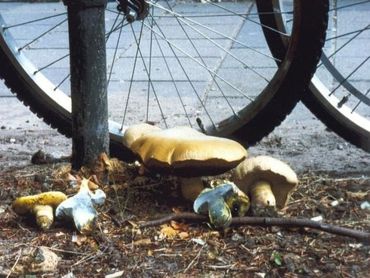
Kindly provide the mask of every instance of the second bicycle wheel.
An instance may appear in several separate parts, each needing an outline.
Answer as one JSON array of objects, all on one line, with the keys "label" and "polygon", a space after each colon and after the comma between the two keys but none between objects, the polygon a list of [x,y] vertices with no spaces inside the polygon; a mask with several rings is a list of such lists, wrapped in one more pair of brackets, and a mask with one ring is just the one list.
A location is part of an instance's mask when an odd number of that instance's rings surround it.
[{"label": "second bicycle wheel", "polygon": [[[249,145],[256,142],[273,130],[293,108],[312,75],[319,57],[325,32],[327,15],[327,1],[292,1],[292,32],[284,33],[260,23],[255,1],[227,2],[217,3],[206,1],[199,3],[188,1],[121,1],[107,4],[106,15],[107,70],[111,141],[114,154],[122,150],[121,138],[127,125],[145,121],[164,127],[179,125],[189,125],[212,135],[233,137]],[[71,136],[71,104],[70,100],[68,34],[66,8],[60,3],[0,3],[0,75],[15,94],[39,116],[66,136]],[[289,37],[288,50],[283,57],[273,58],[261,33],[266,28],[284,37]],[[268,4],[275,1],[257,1],[258,4]]]},{"label": "second bicycle wheel", "polygon": [[[315,75],[310,84],[308,92],[302,96],[303,103],[329,128],[348,141],[366,151],[370,152],[370,89],[369,84],[370,58],[369,54],[370,44],[369,34],[370,30],[369,18],[370,6],[370,1],[358,0],[354,1],[339,0],[330,2],[328,35],[326,40],[323,54]],[[268,7],[261,7],[260,11],[265,13],[261,18],[262,23],[282,32],[289,32],[293,19],[287,11],[291,10],[291,1],[281,0]],[[288,44],[287,40],[273,32],[265,31],[266,38],[274,57],[278,58],[285,54]]]}]

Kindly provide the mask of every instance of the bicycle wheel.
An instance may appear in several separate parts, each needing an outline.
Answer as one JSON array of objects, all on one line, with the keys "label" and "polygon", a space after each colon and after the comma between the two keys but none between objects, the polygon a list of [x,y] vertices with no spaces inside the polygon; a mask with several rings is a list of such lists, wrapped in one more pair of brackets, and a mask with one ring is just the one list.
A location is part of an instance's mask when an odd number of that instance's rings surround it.
[{"label": "bicycle wheel", "polygon": [[[370,28],[369,19],[366,15],[370,12],[370,1],[357,0],[353,1],[330,1],[328,35],[325,42],[324,51],[317,69],[316,73],[309,86],[310,91],[302,96],[303,102],[326,126],[351,143],[370,153],[370,90],[369,85],[370,57],[369,53],[370,43],[369,34]],[[262,22],[283,32],[291,28],[291,17],[285,12],[283,16],[272,17],[268,15],[269,20],[261,18]],[[275,57],[280,57],[287,45],[285,41],[271,32],[265,32],[266,38]],[[269,11],[287,11],[291,9],[289,1],[277,1]]]},{"label": "bicycle wheel", "polygon": [[[325,1],[294,1],[292,32],[284,34],[260,23],[255,2],[251,1],[216,3],[207,1],[203,3],[166,1],[120,1],[108,3],[106,11],[106,27],[108,97],[112,151],[114,155],[129,155],[120,142],[126,126],[141,121],[152,122],[160,126],[189,125],[212,135],[233,137],[248,145],[253,144],[273,130],[293,108],[299,99],[299,95],[311,77],[319,57],[325,32],[326,8]],[[68,37],[66,9],[61,3],[0,3],[0,10],[0,60],[1,64],[0,73],[6,84],[29,108],[46,122],[67,136],[71,136],[71,105],[69,88]],[[283,57],[277,59],[272,56],[261,33],[266,28],[281,35],[290,37],[288,49]],[[256,1],[264,4],[272,1]]]}]

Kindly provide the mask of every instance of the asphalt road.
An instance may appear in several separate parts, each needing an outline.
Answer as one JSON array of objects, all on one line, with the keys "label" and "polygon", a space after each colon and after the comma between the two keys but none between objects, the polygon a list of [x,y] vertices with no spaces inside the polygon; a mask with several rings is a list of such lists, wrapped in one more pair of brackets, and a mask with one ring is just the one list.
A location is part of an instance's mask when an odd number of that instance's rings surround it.
[{"label": "asphalt road", "polygon": [[[298,172],[316,171],[332,173],[341,176],[370,174],[370,154],[351,145],[330,131],[307,110],[302,104],[298,104],[294,110],[280,126],[258,144],[249,149],[250,155],[266,154],[285,160]],[[0,171],[12,165],[22,165],[30,163],[30,156],[39,149],[58,155],[69,155],[71,150],[71,142],[46,125],[19,102],[10,92],[2,82],[0,88]],[[135,51],[135,38],[124,28],[125,40],[120,48],[124,55],[114,56],[114,37],[107,46],[108,62],[116,60],[116,66],[109,84],[111,116],[116,117],[114,112],[122,109],[121,103],[117,101],[121,92],[127,90],[130,85],[130,71]],[[56,29],[52,36],[40,39],[41,43],[30,49],[29,56],[40,66],[47,64],[54,57],[61,57],[68,47],[66,27]],[[51,9],[55,12],[63,12],[63,6],[58,3],[41,4],[37,6],[23,3],[0,3],[0,12],[7,17],[8,22],[46,15]],[[223,19],[216,18],[212,21],[208,21],[207,25],[232,35],[238,39],[248,36],[253,36],[252,42],[254,47],[265,50],[266,46],[262,37],[256,35],[257,27],[252,25],[244,26],[239,19]],[[169,88],[170,76],[162,69],[166,66],[164,60],[159,58],[160,49],[156,48],[153,62],[156,66],[153,71],[153,80],[159,84],[158,94],[165,99],[163,107],[172,113],[174,105],[170,94],[173,90]],[[240,66],[225,58],[220,62],[217,58],[220,54],[208,44],[199,49],[211,67],[234,81],[239,81]],[[51,22],[39,24],[37,28],[16,30],[17,43],[22,44],[39,35],[42,29],[57,22],[54,17]],[[202,90],[207,89],[212,93],[212,88],[208,88],[209,77],[204,72],[198,71],[190,61],[186,63],[195,81],[194,86]],[[56,84],[68,71],[68,60],[62,60],[54,68],[45,70],[48,77]],[[145,80],[145,66],[142,62],[133,79],[138,93],[148,86]],[[263,82],[252,76],[241,81],[240,85],[252,93],[259,89]],[[274,71],[274,65],[267,59],[263,60],[256,56],[252,62],[259,65],[259,70],[267,75]],[[189,14],[201,14],[207,12],[200,4],[185,3],[180,10]],[[184,97],[186,104],[196,115],[199,104],[183,84]],[[170,35],[180,46],[187,43],[183,36],[179,36],[178,31],[170,21],[165,28]],[[245,12],[246,8],[253,11],[253,6],[238,3],[229,3],[228,7],[237,12]],[[214,33],[209,35],[223,47],[228,48],[227,42]],[[169,64],[174,63],[174,54],[168,49],[163,49]],[[182,85],[181,70],[177,68],[172,72],[175,79]],[[107,12],[107,26],[112,26],[116,14]],[[128,120],[137,121],[146,117],[138,112]],[[133,110],[143,105],[140,100],[128,106]],[[365,86],[369,83],[368,78],[359,78],[358,82]],[[152,117],[161,117],[153,106],[151,112]],[[359,46],[368,45],[370,48],[370,39],[361,41]],[[63,83],[60,88],[69,91],[69,83]],[[218,109],[215,113],[222,118],[224,109]],[[348,52],[341,59],[352,58],[353,53]],[[143,56],[148,56],[149,46],[143,49]],[[149,44],[148,36],[143,36],[143,44]],[[356,11],[351,11],[350,18],[356,19]],[[327,48],[335,47],[335,42],[332,42]],[[365,105],[361,110],[370,113]],[[201,41],[195,34],[194,42]],[[171,118],[176,118],[178,114],[174,113]],[[329,34],[334,30],[331,24]],[[214,96],[215,102],[211,105],[218,105]],[[143,93],[142,100],[147,96]],[[236,102],[241,102],[235,96]]]}]

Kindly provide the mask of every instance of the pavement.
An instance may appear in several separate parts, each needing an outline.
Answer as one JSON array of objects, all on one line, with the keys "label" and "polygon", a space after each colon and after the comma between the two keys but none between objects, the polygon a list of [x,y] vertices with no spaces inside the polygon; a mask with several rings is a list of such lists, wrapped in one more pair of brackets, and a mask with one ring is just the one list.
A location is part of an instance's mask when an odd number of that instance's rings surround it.
[{"label": "pavement", "polygon": [[[129,103],[128,109],[131,114],[127,118],[125,124],[132,122],[149,119],[155,122],[161,120],[161,114],[156,104],[161,99],[163,112],[171,116],[166,119],[171,124],[175,123],[182,124],[185,120],[181,120],[181,107],[174,107],[178,98],[173,97],[174,91],[171,78],[175,78],[187,109],[193,118],[198,116],[205,117],[204,112],[197,99],[182,73],[182,69],[175,66],[176,59],[172,50],[168,47],[153,46],[152,79],[156,89],[151,92],[152,105],[140,112],[147,96],[144,91],[148,86],[146,79],[146,70],[148,70],[150,45],[149,34],[143,35],[142,42],[145,46],[142,53],[148,64],[138,62],[136,72],[132,79],[130,73],[133,66],[135,54],[135,38],[128,26],[123,29],[122,35],[125,39],[121,43],[117,55],[114,50],[118,33],[113,34],[107,44],[107,54],[108,68],[114,60],[115,66],[108,88],[109,94],[110,116],[117,121],[122,121],[122,117],[118,112],[123,110],[126,101],[122,99],[122,93],[129,90],[131,78],[133,82],[132,89],[139,97]],[[279,158],[287,162],[299,173],[310,172],[323,172],[339,176],[370,175],[370,154],[348,143],[329,130],[306,109],[300,102],[283,123],[259,143],[249,149],[250,155],[266,154]],[[1,81],[0,88],[0,171],[4,171],[10,167],[28,165],[32,154],[40,148],[57,156],[71,154],[71,140],[64,137],[45,124],[18,101]],[[265,85],[263,80],[251,74],[240,77],[241,66],[228,56],[220,53],[220,48],[214,47],[214,43],[204,42],[199,34],[194,32],[191,39],[195,44],[202,43],[199,48],[200,54],[205,57],[207,65],[219,74],[236,83],[251,97]],[[228,17],[221,18],[213,17],[202,23],[238,40],[248,39],[249,45],[264,53],[268,53],[267,47],[256,25],[250,24],[245,25],[240,18],[232,19]],[[64,53],[68,47],[66,24],[61,24],[52,34],[40,38],[28,50],[28,56],[36,64],[41,67]],[[63,5],[59,3],[34,4],[14,2],[2,2],[0,6],[0,12],[9,24],[34,18],[64,11]],[[182,52],[176,50],[194,81],[193,86],[202,91],[207,90],[207,105],[218,108],[212,110],[214,119],[222,118],[226,110],[220,102],[220,98],[216,96],[215,84],[209,83],[209,72],[202,70]],[[271,76],[275,70],[273,61],[267,58],[263,59],[254,53],[238,47],[231,47],[229,41],[203,27],[203,32],[223,48],[230,49],[244,58],[250,58],[253,64],[252,68],[265,76]],[[39,22],[28,28],[16,28],[14,35],[20,46],[62,19],[55,17],[46,22]],[[184,35],[180,34],[174,22],[163,17],[166,35],[187,50],[192,49]],[[47,68],[43,73],[57,85],[68,72],[68,59],[64,59],[51,68]],[[190,15],[212,13],[214,8],[194,2],[180,2],[179,11]],[[249,12],[253,15],[254,7],[250,1],[236,3],[224,3],[225,7],[239,13]],[[115,3],[110,3],[106,18],[107,31],[114,24],[115,16]],[[245,104],[235,91],[225,90],[226,94],[232,95],[232,104],[240,108]],[[59,88],[65,91],[69,91],[69,83],[65,82]],[[172,67],[172,77],[166,70],[166,61]],[[367,84],[368,80],[359,78],[357,82]],[[370,46],[370,38],[360,43]],[[351,10],[351,18],[356,18],[356,11]],[[331,22],[329,34],[335,29]],[[138,31],[141,26],[137,24],[133,28]],[[333,47],[335,40],[325,47]],[[162,51],[167,60],[161,58]],[[354,53],[347,53],[347,59]],[[197,53],[187,53],[196,57]]]}]

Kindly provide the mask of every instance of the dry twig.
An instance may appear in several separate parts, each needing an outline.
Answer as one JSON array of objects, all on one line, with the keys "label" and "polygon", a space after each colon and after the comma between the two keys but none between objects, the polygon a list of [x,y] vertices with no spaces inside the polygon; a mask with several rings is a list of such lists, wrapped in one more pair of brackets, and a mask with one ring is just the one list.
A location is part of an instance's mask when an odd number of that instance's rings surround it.
[{"label": "dry twig", "polygon": [[22,254],[22,250],[21,248],[18,252],[18,256],[17,254],[16,260],[14,264],[11,268],[7,276],[6,277],[6,278],[10,277],[10,276],[15,269],[16,265],[17,265]]},{"label": "dry twig", "polygon": [[[236,217],[232,219],[231,225],[240,225],[263,226],[297,227],[310,228],[319,230],[338,235],[350,237],[362,242],[369,244],[370,242],[370,233],[352,229],[319,222],[307,219],[289,218],[282,218],[260,217]],[[198,215],[193,213],[184,212],[182,213],[177,213],[166,216],[160,219],[149,221],[140,225],[140,228],[162,225],[163,224],[173,220],[177,221],[182,220],[194,222],[201,222],[208,221],[207,217],[202,215]]]}]

